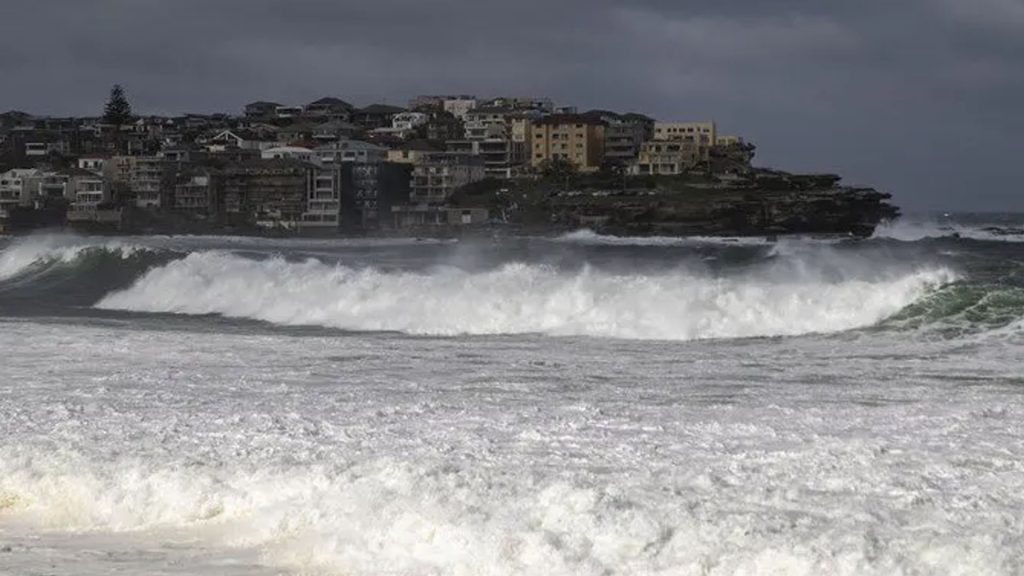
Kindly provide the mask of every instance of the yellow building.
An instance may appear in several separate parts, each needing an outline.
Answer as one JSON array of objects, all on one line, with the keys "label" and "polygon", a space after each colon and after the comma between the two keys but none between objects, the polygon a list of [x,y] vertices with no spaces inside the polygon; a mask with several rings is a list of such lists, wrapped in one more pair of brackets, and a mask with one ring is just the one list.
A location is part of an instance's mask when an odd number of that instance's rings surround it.
[{"label": "yellow building", "polygon": [[541,167],[546,162],[556,159],[563,159],[572,162],[580,172],[593,172],[599,169],[604,158],[605,123],[598,119],[572,114],[557,114],[534,120],[532,127],[532,144],[531,165],[536,168]]},{"label": "yellow building", "polygon": [[744,142],[743,138],[739,136],[729,135],[725,135],[721,136],[718,136],[716,140],[716,145],[721,146],[727,146],[737,144],[743,144]]},{"label": "yellow building", "polygon": [[654,129],[654,140],[669,140],[689,142],[708,147],[716,145],[717,141],[717,134],[715,122],[710,121],[701,122],[656,122]]},{"label": "yellow building", "polygon": [[387,152],[387,162],[406,164],[415,164],[431,153],[433,151],[413,149],[392,149]]},{"label": "yellow building", "polygon": [[642,143],[637,161],[630,168],[630,172],[635,175],[678,175],[697,167],[702,159],[702,147],[694,143],[685,141],[656,140]]}]

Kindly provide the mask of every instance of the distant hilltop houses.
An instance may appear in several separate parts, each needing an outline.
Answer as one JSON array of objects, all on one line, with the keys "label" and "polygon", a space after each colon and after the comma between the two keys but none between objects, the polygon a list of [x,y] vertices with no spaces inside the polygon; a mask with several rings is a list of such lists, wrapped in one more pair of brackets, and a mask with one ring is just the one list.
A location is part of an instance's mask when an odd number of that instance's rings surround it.
[{"label": "distant hilltop houses", "polygon": [[715,151],[730,150],[749,163],[753,148],[737,136],[721,135],[713,121],[656,121],[641,114],[557,107],[550,99],[509,97],[481,98],[469,95],[418,96],[403,107],[381,104],[358,107],[340,98],[327,97],[302,105],[256,100],[235,115],[133,116],[121,91],[102,118],[41,118],[17,111],[0,114],[0,233],[61,225],[96,231],[234,231],[245,233],[327,234],[468,227],[496,223],[493,207],[451,203],[456,191],[483,182],[526,181],[558,178],[568,174],[612,174],[630,176],[671,176],[710,170]]}]

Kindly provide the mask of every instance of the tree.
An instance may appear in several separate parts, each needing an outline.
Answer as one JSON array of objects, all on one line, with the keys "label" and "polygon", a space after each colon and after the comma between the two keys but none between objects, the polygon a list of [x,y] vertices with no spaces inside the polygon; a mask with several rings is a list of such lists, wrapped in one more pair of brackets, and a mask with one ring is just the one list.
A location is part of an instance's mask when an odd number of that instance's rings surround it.
[{"label": "tree", "polygon": [[105,106],[104,117],[104,123],[119,127],[130,122],[132,115],[131,106],[125,95],[124,89],[119,85],[114,85],[111,90],[109,99]]},{"label": "tree", "polygon": [[577,166],[572,162],[566,158],[557,156],[544,160],[539,167],[539,171],[543,177],[553,179],[567,179],[576,175],[578,171]]}]

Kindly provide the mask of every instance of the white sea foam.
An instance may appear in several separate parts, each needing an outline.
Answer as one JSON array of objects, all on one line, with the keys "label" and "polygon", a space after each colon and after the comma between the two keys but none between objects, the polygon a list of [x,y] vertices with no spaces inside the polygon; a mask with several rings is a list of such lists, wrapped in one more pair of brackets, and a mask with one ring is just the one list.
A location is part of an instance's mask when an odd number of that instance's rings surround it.
[{"label": "white sea foam", "polygon": [[109,239],[100,239],[94,240],[73,235],[55,234],[29,236],[16,239],[0,251],[0,281],[9,279],[22,273],[34,266],[57,262],[69,263],[80,257],[85,251],[98,249],[119,252],[126,258],[137,252],[141,248],[131,243]]},{"label": "white sea foam", "polygon": [[[664,576],[966,574],[1012,575],[1024,568],[1020,511],[1024,510],[1023,403],[1014,383],[1019,374],[1019,347],[962,351],[960,344],[857,340],[839,344],[809,337],[789,342],[699,343],[503,340],[260,336],[0,322],[0,434],[0,533],[11,552],[0,552],[0,573],[97,574],[247,574],[234,563],[254,550],[263,565],[299,574],[352,575],[568,575],[647,574]],[[967,387],[950,384],[957,377],[975,377]]]},{"label": "white sea foam", "polygon": [[755,246],[768,244],[769,240],[763,237],[707,237],[697,236],[683,237],[661,236],[645,236],[641,237],[602,235],[588,229],[583,229],[552,238],[556,242],[581,245],[604,246],[650,246],[654,247],[691,246],[703,244],[713,244]]},{"label": "white sea foam", "polygon": [[312,259],[298,264],[277,258],[259,261],[221,252],[200,252],[148,272],[129,289],[106,296],[97,306],[104,309],[191,314],[219,314],[229,317],[256,319],[284,325],[315,325],[352,330],[391,331],[433,335],[539,333],[553,335],[578,335],[640,339],[684,340],[828,333],[872,325],[956,277],[945,268],[927,268],[869,278],[827,278],[821,273],[800,266],[773,274],[771,270],[734,277],[718,277],[681,270],[654,275],[630,274],[620,275],[590,268],[569,272],[540,265],[510,264],[491,271],[471,272],[452,267],[439,267],[426,272],[394,272],[333,266]]},{"label": "white sea foam", "polygon": [[1004,233],[998,233],[999,226],[968,225],[952,222],[940,223],[936,221],[905,219],[899,219],[894,221],[883,223],[877,227],[873,237],[880,239],[890,239],[908,242],[912,242],[935,238],[957,237],[976,240],[1008,242],[1024,242],[1024,234],[1008,231]]}]

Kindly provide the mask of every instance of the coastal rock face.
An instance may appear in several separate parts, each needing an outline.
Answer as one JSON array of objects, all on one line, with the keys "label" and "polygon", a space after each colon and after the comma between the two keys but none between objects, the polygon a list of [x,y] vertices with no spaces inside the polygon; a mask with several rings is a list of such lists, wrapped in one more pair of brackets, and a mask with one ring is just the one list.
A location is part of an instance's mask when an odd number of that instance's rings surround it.
[{"label": "coastal rock face", "polygon": [[839,177],[832,175],[797,175],[775,172],[762,171],[747,177],[738,177],[708,182],[688,182],[671,178],[656,182],[652,189],[589,190],[555,193],[550,202],[551,223],[567,227],[588,227],[602,233],[626,235],[731,235],[740,236],[794,234],[845,234],[869,237],[880,222],[898,217],[899,210],[888,202],[892,196],[872,189],[839,186]]}]

